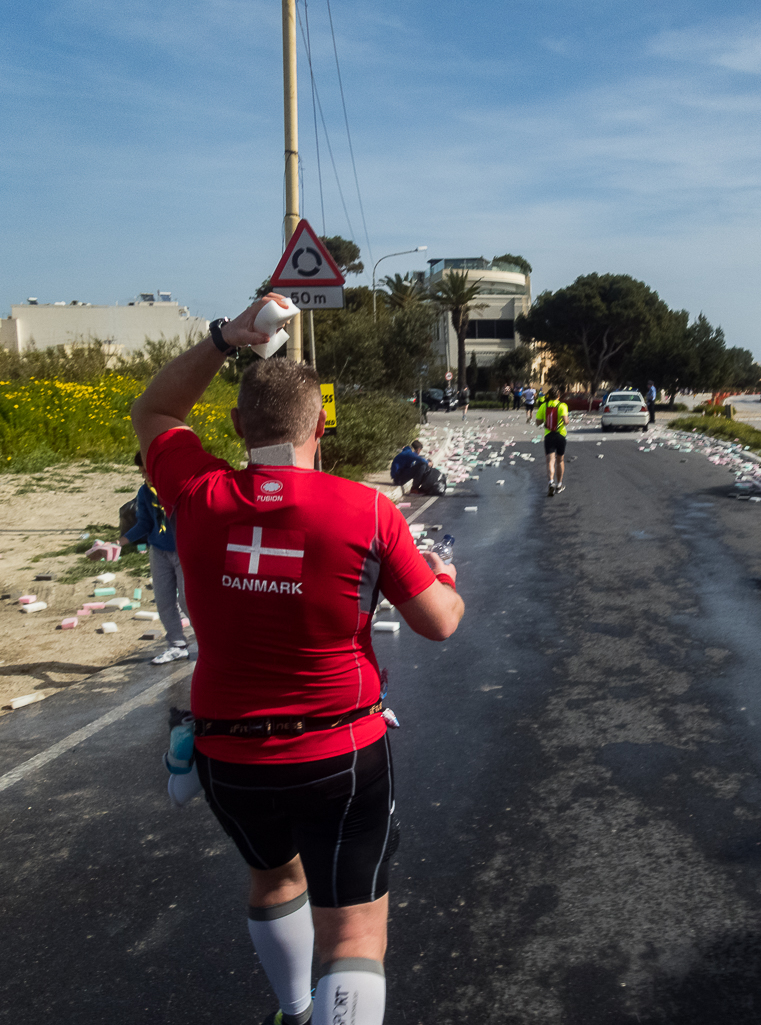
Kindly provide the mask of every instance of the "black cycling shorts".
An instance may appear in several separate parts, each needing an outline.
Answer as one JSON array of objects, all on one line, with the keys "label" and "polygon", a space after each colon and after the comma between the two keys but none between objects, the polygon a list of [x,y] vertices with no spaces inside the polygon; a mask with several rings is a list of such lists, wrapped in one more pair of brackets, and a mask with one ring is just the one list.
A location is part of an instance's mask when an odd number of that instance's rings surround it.
[{"label": "black cycling shorts", "polygon": [[304,867],[312,904],[319,907],[342,907],[374,901],[388,892],[389,861],[398,846],[399,832],[394,812],[393,770],[388,739],[387,735],[372,744],[350,754],[304,763],[238,764],[212,759],[196,751],[197,769],[211,809],[250,866],[264,870],[282,867],[299,854]]},{"label": "black cycling shorts", "polygon": [[554,430],[544,435],[544,448],[546,454],[555,453],[559,456],[564,456],[566,448],[567,437]]}]

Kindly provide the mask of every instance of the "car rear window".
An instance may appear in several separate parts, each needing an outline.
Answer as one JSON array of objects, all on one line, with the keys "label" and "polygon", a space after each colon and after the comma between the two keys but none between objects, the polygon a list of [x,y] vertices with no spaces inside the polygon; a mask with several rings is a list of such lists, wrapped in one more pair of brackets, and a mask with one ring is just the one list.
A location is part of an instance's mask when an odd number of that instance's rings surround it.
[{"label": "car rear window", "polygon": [[624,402],[631,403],[641,403],[644,401],[639,393],[629,392],[625,392],[623,393],[615,393],[609,396],[608,403],[615,403]]}]

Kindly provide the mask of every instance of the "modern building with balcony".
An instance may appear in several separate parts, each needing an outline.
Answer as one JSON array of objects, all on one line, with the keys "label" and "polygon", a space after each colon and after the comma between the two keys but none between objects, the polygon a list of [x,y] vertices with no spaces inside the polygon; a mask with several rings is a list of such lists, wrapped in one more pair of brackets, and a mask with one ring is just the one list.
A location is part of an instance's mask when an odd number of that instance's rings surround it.
[{"label": "modern building with balcony", "polygon": [[[467,272],[467,284],[479,283],[478,303],[484,307],[471,311],[467,327],[466,350],[468,363],[474,352],[479,367],[490,367],[501,353],[514,349],[521,342],[514,325],[517,315],[530,309],[531,291],[530,275],[525,274],[518,266],[500,261],[490,261],[482,258],[449,258],[428,260],[429,268],[424,280],[427,287],[432,288],[452,271]],[[457,338],[448,312],[441,312],[434,330],[434,343],[438,354],[449,367],[457,367]]]},{"label": "modern building with balcony", "polygon": [[11,317],[0,319],[0,345],[13,352],[22,352],[33,347],[39,350],[61,345],[84,344],[96,340],[107,343],[111,352],[127,355],[143,347],[146,340],[178,339],[183,343],[204,336],[208,330],[208,320],[189,315],[188,309],[171,300],[171,292],[157,292],[158,299],[153,293],[141,293],[139,299],[122,306],[98,306],[78,301],[43,304],[31,296],[25,304],[11,305]]}]

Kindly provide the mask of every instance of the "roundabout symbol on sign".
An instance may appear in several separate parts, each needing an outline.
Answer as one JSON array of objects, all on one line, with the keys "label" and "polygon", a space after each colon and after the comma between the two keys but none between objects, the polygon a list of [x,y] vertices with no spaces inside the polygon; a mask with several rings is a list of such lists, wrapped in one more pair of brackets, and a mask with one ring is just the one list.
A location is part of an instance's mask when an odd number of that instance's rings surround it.
[{"label": "roundabout symbol on sign", "polygon": [[[323,262],[321,255],[314,247],[306,246],[295,250],[291,260],[291,264],[295,271],[302,277],[312,277],[319,272]],[[307,256],[303,262],[308,266],[302,266],[302,258],[305,254],[311,254],[311,259]]]}]

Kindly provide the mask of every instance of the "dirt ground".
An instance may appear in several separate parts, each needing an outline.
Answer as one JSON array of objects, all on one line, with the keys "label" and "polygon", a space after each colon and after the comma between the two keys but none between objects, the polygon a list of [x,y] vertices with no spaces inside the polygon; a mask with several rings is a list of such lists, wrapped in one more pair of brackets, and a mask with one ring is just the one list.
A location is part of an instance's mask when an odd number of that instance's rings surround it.
[{"label": "dirt ground", "polygon": [[[0,715],[14,713],[2,708],[13,698],[42,691],[47,697],[102,668],[144,648],[147,656],[162,642],[140,639],[147,629],[161,628],[160,621],[153,624],[133,619],[135,612],[115,610],[82,618],[75,630],[60,630],[61,619],[74,615],[84,602],[93,600],[94,577],[103,572],[115,572],[116,597],[132,597],[135,586],[143,589],[141,604],[143,610],[156,611],[148,576],[137,578],[115,563],[92,562],[92,574],[73,585],[54,581],[35,581],[35,574],[48,571],[59,577],[82,558],[75,554],[31,560],[74,544],[90,524],[118,524],[118,508],[135,495],[142,481],[136,467],[79,464],[52,468],[33,474],[9,474],[0,476],[0,594],[11,596],[0,599]],[[34,594],[49,607],[33,614],[23,613],[17,599],[20,594]],[[119,632],[103,635],[98,629],[103,621],[115,621]]]}]

